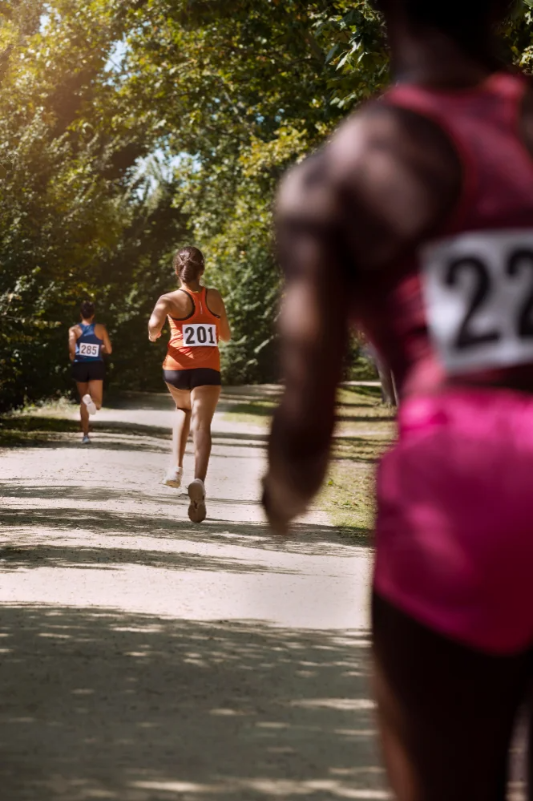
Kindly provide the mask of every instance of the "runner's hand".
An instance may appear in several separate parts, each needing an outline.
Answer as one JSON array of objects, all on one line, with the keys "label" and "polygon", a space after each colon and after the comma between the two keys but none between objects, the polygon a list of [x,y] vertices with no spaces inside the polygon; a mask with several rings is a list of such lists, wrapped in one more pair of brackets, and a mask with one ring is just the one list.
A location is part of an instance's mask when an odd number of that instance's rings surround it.
[{"label": "runner's hand", "polygon": [[263,487],[262,504],[268,519],[270,526],[275,534],[283,536],[287,536],[290,532],[290,528],[291,524],[295,518],[306,510],[307,506],[300,498],[283,484],[275,481],[271,475],[267,474],[263,480]]}]

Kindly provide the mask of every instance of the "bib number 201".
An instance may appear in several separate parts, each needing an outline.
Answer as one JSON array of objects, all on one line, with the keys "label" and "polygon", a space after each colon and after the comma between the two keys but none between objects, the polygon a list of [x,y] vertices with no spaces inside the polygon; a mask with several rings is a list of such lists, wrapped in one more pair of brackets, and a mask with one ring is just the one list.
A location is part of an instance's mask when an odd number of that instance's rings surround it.
[{"label": "bib number 201", "polygon": [[533,231],[515,231],[468,234],[427,247],[422,255],[425,296],[430,331],[446,368],[452,373],[476,369],[490,369],[533,361]]},{"label": "bib number 201", "polygon": [[191,324],[183,326],[183,337],[184,345],[188,347],[218,347],[218,342],[216,326],[211,324]]}]

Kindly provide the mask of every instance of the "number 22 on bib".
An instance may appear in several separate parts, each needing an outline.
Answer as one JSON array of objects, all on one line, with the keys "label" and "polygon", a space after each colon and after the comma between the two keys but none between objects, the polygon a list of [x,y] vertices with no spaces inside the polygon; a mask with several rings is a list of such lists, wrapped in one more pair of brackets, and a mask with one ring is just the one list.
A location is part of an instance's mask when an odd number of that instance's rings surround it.
[{"label": "number 22 on bib", "polygon": [[450,374],[511,366],[533,361],[533,230],[523,230],[467,233],[426,246],[420,252],[426,311],[430,333],[444,366]]},{"label": "number 22 on bib", "polygon": [[210,324],[189,324],[183,326],[183,344],[187,347],[218,347],[218,341],[216,325]]}]

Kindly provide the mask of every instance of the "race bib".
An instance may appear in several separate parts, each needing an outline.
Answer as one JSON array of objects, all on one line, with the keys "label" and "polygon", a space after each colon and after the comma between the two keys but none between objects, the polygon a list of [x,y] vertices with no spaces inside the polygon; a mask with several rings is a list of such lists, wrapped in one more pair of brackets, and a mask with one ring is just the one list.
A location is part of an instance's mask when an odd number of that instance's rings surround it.
[{"label": "race bib", "polygon": [[183,326],[183,342],[186,347],[204,347],[209,346],[214,347],[218,347],[217,329],[215,324],[189,324]]},{"label": "race bib", "polygon": [[446,369],[451,374],[480,369],[507,367],[533,361],[533,229],[508,231],[468,233],[432,244],[420,250],[426,310],[431,337]]},{"label": "race bib", "polygon": [[100,354],[100,345],[97,344],[81,343],[80,342],[78,350],[79,355],[92,358],[99,358]]}]

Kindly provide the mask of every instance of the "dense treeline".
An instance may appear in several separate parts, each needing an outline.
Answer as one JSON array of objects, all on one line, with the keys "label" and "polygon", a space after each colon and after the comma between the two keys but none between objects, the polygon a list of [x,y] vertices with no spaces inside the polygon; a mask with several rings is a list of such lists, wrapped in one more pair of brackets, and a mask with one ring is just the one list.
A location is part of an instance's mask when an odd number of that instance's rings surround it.
[{"label": "dense treeline", "polygon": [[[282,171],[325,138],[343,116],[387,82],[388,66],[381,22],[367,0],[61,0],[0,0],[0,410],[69,388],[66,334],[82,299],[92,297],[115,342],[111,376],[116,386],[143,389],[160,388],[161,349],[147,344],[145,322],[156,296],[172,287],[171,252],[178,246],[192,241],[206,251],[211,280],[226,294],[235,339],[224,351],[224,373],[229,382],[270,380],[276,377],[273,329],[280,281],[271,249],[271,200]],[[513,59],[528,68],[531,56],[530,13],[523,10],[508,25],[505,39]]]}]

